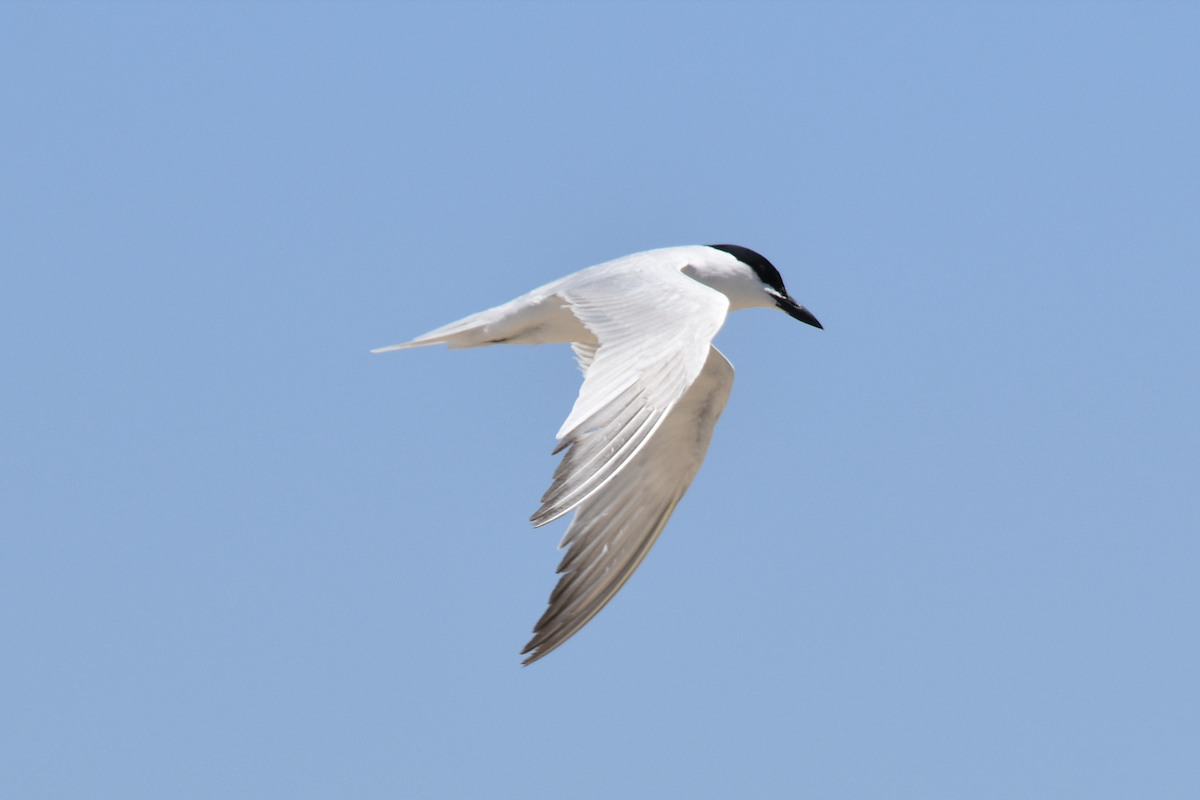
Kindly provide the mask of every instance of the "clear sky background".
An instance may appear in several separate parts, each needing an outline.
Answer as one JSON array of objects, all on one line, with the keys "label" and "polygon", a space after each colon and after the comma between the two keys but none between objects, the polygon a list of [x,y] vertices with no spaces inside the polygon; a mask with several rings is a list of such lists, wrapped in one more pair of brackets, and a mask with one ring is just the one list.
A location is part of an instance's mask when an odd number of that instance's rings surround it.
[{"label": "clear sky background", "polygon": [[[1198,4],[2,4],[0,14],[0,796],[15,798],[1197,798],[1200,784],[1200,9]],[[536,531],[527,523],[557,461],[549,453],[580,382],[566,346],[368,354],[592,264],[652,247],[731,241],[765,253],[826,331],[760,309],[733,314],[717,341],[739,373],[704,468],[652,554],[616,599],[572,641],[529,669],[517,657],[552,588],[563,521]]]}]

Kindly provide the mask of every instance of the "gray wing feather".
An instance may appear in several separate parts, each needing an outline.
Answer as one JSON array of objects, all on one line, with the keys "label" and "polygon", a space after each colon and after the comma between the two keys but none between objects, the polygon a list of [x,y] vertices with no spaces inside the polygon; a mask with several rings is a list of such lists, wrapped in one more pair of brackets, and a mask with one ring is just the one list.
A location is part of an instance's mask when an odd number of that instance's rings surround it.
[{"label": "gray wing feather", "polygon": [[[575,346],[576,354],[586,377],[575,405],[559,433],[560,443],[554,452],[567,451],[532,521],[539,527],[567,513],[614,477],[649,439],[676,402],[683,396],[704,366],[709,344],[723,323],[729,302],[722,294],[686,277],[675,266],[631,261],[619,268],[593,274],[579,273],[576,281],[557,290],[577,318],[598,339],[598,344]],[[630,284],[639,286],[639,292],[629,293]]]},{"label": "gray wing feather", "polygon": [[733,380],[733,368],[716,348],[709,346],[703,369],[682,398],[670,410],[642,448],[629,458],[620,472],[581,502],[561,544],[568,549],[557,570],[562,576],[551,595],[548,608],[534,629],[534,635],[521,654],[531,653],[523,662],[528,665],[554,650],[586,624],[611,599],[644,559],[699,469],[710,442],[713,428],[727,401]]}]

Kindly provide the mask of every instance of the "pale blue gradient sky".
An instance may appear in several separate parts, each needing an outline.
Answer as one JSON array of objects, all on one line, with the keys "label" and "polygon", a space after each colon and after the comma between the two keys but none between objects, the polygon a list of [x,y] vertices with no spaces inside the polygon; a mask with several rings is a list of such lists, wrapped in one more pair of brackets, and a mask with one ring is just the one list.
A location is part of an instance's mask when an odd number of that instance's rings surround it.
[{"label": "pale blue gradient sky", "polygon": [[[18,798],[1193,798],[1200,795],[1200,146],[1200,8],[1195,4],[6,4],[0,5],[0,453],[0,796]],[[549,452],[579,383],[566,347],[367,354],[591,264],[655,246],[735,242],[763,252],[827,328],[822,333],[765,310],[735,314],[717,339],[739,374],[705,466],[654,552],[613,603],[570,643],[527,670],[516,656],[550,591],[563,522],[535,532],[527,523],[555,463]]]}]

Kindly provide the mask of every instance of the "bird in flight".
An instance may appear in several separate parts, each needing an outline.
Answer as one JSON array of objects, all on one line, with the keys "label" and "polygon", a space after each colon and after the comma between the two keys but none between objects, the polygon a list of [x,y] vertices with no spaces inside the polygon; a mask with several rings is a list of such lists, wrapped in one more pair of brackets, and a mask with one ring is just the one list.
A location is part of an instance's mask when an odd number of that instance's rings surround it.
[{"label": "bird in flight", "polygon": [[727,403],[735,372],[729,362],[711,343],[730,311],[770,306],[819,329],[818,319],[789,295],[778,271],[765,257],[745,247],[722,244],[663,248],[630,255],[579,271],[506,303],[429,332],[409,342],[371,351],[377,353],[444,343],[451,349],[503,344],[571,343],[584,378],[579,396],[557,435],[555,454],[566,451],[532,520],[535,527],[545,525],[572,511],[576,512],[559,546],[568,549],[557,570],[561,576],[523,654],[527,665],[545,656],[576,633],[609,602],[643,560],[702,465],[716,421]]}]

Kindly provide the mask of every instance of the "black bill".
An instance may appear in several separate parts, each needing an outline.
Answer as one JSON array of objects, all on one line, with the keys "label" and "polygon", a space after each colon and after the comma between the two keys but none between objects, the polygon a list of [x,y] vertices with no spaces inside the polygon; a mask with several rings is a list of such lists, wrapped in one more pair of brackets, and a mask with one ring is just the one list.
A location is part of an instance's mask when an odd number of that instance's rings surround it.
[{"label": "black bill", "polygon": [[776,300],[777,306],[783,310],[790,316],[800,321],[823,330],[822,325],[812,313],[789,297],[783,297]]}]

